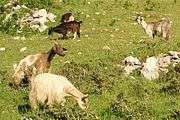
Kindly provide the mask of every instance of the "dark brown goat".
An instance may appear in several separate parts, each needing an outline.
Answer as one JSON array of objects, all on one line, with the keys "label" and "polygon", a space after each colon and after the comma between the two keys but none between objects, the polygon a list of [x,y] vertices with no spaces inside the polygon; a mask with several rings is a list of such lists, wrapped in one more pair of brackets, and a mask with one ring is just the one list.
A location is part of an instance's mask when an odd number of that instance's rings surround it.
[{"label": "dark brown goat", "polygon": [[59,25],[55,27],[50,28],[48,34],[51,35],[53,31],[54,32],[64,35],[63,36],[63,38],[67,38],[67,33],[70,32],[74,34],[73,40],[74,39],[75,39],[78,34],[79,39],[80,37],[80,23],[81,25],[82,21],[77,22],[79,21],[69,21],[71,22],[66,22],[62,23]]}]

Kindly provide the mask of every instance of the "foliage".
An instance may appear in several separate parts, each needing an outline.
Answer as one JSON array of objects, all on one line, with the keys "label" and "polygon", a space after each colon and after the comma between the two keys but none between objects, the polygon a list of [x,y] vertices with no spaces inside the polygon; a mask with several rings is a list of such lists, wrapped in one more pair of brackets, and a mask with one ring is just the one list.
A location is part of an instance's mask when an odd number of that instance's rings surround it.
[{"label": "foliage", "polygon": [[162,82],[161,89],[160,87],[160,92],[164,92],[170,94],[180,94],[180,78],[179,80],[180,76],[180,71],[179,73],[180,64],[177,64],[176,67],[171,67],[173,66],[169,67],[168,71],[169,69],[168,73],[161,75],[160,81]]},{"label": "foliage", "polygon": [[151,0],[146,0],[144,10],[149,11],[151,11],[156,10],[160,8],[160,4],[157,2],[155,2]]}]

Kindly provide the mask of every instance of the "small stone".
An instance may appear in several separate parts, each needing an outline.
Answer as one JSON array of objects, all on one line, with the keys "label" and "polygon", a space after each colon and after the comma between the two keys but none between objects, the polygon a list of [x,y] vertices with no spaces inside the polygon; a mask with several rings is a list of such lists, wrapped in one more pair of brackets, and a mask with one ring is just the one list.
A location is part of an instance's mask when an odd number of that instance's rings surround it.
[{"label": "small stone", "polygon": [[24,47],[20,49],[20,52],[25,52],[23,51],[27,50],[27,47]]}]

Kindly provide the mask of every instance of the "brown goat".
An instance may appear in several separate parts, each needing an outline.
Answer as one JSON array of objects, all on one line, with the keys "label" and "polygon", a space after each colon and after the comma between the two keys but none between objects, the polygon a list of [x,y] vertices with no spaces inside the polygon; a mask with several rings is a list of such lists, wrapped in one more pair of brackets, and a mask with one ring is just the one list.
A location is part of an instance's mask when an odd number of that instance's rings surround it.
[{"label": "brown goat", "polygon": [[71,22],[66,22],[62,23],[59,25],[55,27],[50,28],[48,34],[51,35],[53,31],[54,32],[64,35],[63,36],[63,38],[67,38],[67,33],[70,32],[74,34],[73,40],[74,39],[75,39],[78,34],[79,39],[80,37],[80,25],[82,22],[83,21],[76,22],[78,21],[69,21]]},{"label": "brown goat", "polygon": [[56,54],[60,55],[58,56],[63,56],[66,54],[63,52],[67,50],[64,48],[56,42],[55,41],[54,45],[48,52],[44,53],[40,53],[32,55],[28,55],[28,56],[21,60],[16,68],[14,73],[12,77],[13,77],[14,82],[16,86],[19,86],[23,79],[27,79],[28,83],[29,81],[28,77],[29,78],[31,74],[30,72],[29,74],[29,71],[33,71],[29,69],[33,67],[36,69],[37,73],[44,73],[49,72],[50,67],[52,59],[53,59]]}]

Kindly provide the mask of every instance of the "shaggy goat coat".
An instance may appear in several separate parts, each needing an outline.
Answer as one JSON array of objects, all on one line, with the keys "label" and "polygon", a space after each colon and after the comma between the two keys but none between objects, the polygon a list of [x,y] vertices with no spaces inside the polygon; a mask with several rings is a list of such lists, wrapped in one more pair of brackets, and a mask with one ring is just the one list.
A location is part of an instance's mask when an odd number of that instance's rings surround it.
[{"label": "shaggy goat coat", "polygon": [[54,103],[61,103],[65,102],[65,96],[72,96],[77,102],[82,109],[84,109],[86,108],[87,96],[82,93],[73,86],[65,77],[56,75],[55,74],[47,73],[43,73],[38,75],[34,78],[32,76],[31,85],[31,90],[29,95],[30,101],[32,108],[36,108],[38,103],[43,103],[44,105],[46,101],[48,103],[46,104],[50,106]]}]

